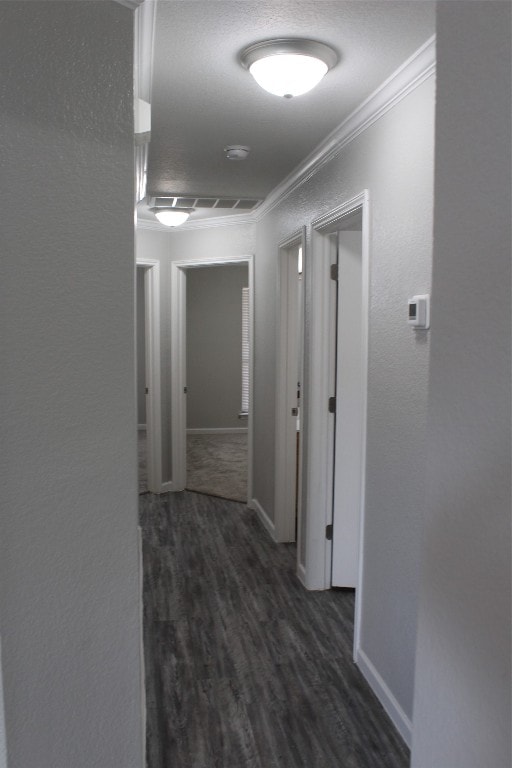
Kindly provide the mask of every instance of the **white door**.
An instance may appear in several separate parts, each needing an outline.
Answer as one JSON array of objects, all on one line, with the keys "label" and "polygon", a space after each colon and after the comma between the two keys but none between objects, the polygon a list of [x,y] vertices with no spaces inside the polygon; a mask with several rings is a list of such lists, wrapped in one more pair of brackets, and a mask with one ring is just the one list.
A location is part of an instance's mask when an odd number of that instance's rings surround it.
[{"label": "white door", "polygon": [[302,273],[299,266],[302,262],[302,244],[293,244],[280,247],[279,274],[277,382],[276,421],[276,466],[274,537],[277,542],[288,542],[295,541],[300,530],[301,506],[301,426],[302,422],[301,397],[303,358],[303,284]]},{"label": "white door", "polygon": [[362,486],[363,405],[364,401],[362,312],[363,308],[362,234],[360,221],[352,221],[350,230],[338,232],[338,276],[336,366],[336,406],[332,549],[332,586],[355,588],[358,580],[359,530],[361,512]]}]

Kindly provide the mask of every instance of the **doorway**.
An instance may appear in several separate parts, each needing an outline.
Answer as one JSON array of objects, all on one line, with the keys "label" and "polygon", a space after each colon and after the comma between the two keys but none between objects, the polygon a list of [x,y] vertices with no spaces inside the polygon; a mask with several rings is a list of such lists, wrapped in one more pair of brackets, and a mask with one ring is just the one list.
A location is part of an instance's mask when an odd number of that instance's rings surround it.
[{"label": "doorway", "polygon": [[137,266],[136,271],[136,355],[137,367],[136,376],[137,398],[137,422],[138,486],[140,494],[148,491],[147,433],[146,400],[148,389],[146,379],[146,328],[145,305],[146,301],[145,290],[145,274],[147,267]]},{"label": "doorway", "polygon": [[[172,467],[172,491],[184,490],[187,486],[187,428],[208,434],[222,434],[222,430],[246,430],[247,439],[247,476],[246,493],[247,505],[252,506],[252,442],[253,320],[253,256],[242,256],[216,259],[178,261],[171,263],[171,341],[172,351],[171,384],[171,445]],[[188,424],[188,405],[189,393],[187,355],[187,277],[192,271],[233,265],[245,265],[247,280],[247,285],[248,387],[248,398],[247,413],[242,416],[242,401],[237,405],[235,417],[237,426],[223,427],[221,423],[208,422],[211,426],[192,421]],[[210,398],[207,386],[202,396],[199,391],[194,392],[195,404],[191,409],[191,418],[207,419],[204,407],[206,400]],[[240,374],[239,383],[242,376],[242,351],[240,348]],[[196,314],[204,324],[204,311]],[[219,360],[213,356],[213,364],[219,366]],[[240,310],[242,307],[242,298],[240,294]],[[190,367],[191,374],[194,365]]]},{"label": "doorway", "polygon": [[[308,430],[306,467],[307,471],[307,505],[304,584],[310,589],[328,589],[335,585],[355,588],[355,616],[354,657],[358,655],[361,609],[363,603],[364,509],[366,438],[369,272],[369,193],[364,191],[312,223],[311,238],[312,257],[308,269],[308,306],[312,307],[306,323],[308,327]],[[355,360],[355,368],[351,371],[350,366]]]},{"label": "doorway", "polygon": [[186,489],[232,500],[247,503],[247,476],[248,406],[247,399],[248,369],[247,340],[248,269],[246,261],[240,263],[194,267],[186,271],[186,400],[187,408]]},{"label": "doorway", "polygon": [[303,370],[304,274],[305,236],[303,230],[279,245],[279,280],[277,371],[276,428],[276,460],[275,471],[276,479],[274,505],[274,524],[273,537],[278,542],[298,542],[297,552],[301,552],[302,524],[302,503],[303,411]]},{"label": "doorway", "polygon": [[358,579],[359,543],[361,511],[363,434],[362,430],[363,394],[365,388],[363,378],[363,340],[362,249],[362,209],[358,208],[340,221],[337,236],[336,366],[335,398],[334,458],[332,539],[332,562],[331,583],[333,587],[356,588]]},{"label": "doorway", "polygon": [[139,461],[139,492],[161,493],[165,490],[162,486],[161,405],[160,362],[160,263],[156,260],[138,258],[136,262],[135,278],[136,298],[136,334],[137,368],[136,378],[137,394]]}]

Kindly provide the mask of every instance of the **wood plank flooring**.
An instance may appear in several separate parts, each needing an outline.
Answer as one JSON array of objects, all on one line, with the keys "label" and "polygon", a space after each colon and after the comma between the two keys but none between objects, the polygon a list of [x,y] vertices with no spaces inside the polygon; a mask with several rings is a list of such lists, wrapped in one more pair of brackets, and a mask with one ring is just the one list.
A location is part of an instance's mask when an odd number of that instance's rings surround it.
[{"label": "wood plank flooring", "polygon": [[253,514],[242,504],[190,492],[157,496],[150,494],[140,496],[144,567],[144,632],[147,709],[147,768],[405,768],[409,763],[408,751],[352,660],[354,594],[349,591],[306,592],[295,576],[295,545],[274,545]]}]

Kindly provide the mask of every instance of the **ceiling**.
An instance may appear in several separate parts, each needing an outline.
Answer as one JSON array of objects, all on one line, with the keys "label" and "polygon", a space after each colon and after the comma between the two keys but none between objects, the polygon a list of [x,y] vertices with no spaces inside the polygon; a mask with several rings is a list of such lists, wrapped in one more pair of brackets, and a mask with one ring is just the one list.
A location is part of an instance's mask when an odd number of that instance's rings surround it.
[{"label": "ceiling", "polygon": [[[246,0],[145,0],[155,5],[151,100],[152,122],[149,150],[147,191],[149,196],[183,196],[263,199],[344,119],[435,32],[435,6],[434,2],[381,0],[376,2],[325,0],[280,0],[273,2]],[[308,37],[327,43],[338,52],[339,62],[312,92],[292,99],[281,99],[262,90],[238,61],[238,53],[252,42],[275,37]],[[231,144],[248,145],[252,150],[246,161],[225,160],[224,147]],[[235,212],[224,209],[197,208],[190,220]],[[154,218],[144,205],[140,206],[141,218]]]}]

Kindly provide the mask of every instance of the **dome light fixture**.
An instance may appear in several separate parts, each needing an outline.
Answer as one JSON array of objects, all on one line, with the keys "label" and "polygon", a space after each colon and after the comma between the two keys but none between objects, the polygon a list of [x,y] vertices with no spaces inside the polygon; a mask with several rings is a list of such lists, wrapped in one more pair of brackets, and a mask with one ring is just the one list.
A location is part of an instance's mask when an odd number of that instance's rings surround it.
[{"label": "dome light fixture", "polygon": [[152,208],[150,209],[155,215],[159,222],[165,226],[170,227],[174,227],[179,226],[185,222],[189,217],[192,209],[169,207],[171,208]]},{"label": "dome light fixture", "polygon": [[324,76],[338,61],[337,53],[329,46],[318,41],[296,38],[280,38],[254,43],[242,51],[239,58],[241,65],[248,69],[258,84],[270,93],[286,98],[290,98],[306,93],[316,86]]},{"label": "dome light fixture", "polygon": [[224,148],[224,152],[226,160],[234,161],[238,161],[247,159],[250,151],[250,147],[243,145],[229,145]]}]

